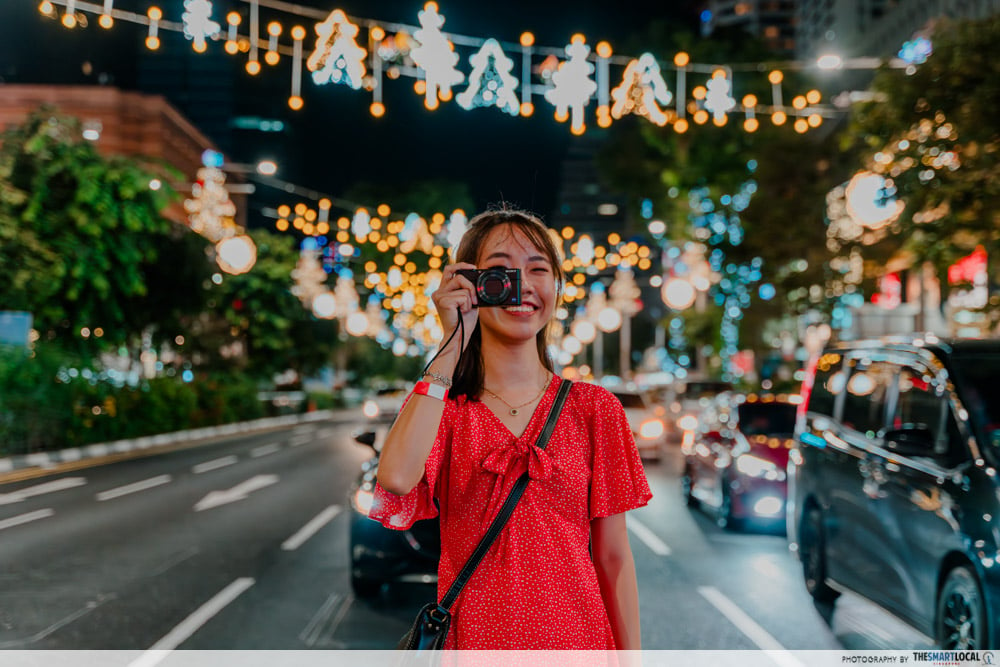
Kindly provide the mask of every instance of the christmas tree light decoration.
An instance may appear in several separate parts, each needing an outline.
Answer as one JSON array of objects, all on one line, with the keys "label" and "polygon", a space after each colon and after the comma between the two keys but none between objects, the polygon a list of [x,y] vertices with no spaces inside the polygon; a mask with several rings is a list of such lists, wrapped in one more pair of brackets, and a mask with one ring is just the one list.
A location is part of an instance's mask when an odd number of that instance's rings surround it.
[{"label": "christmas tree light decoration", "polygon": [[277,65],[280,60],[280,55],[278,52],[278,40],[282,31],[282,26],[277,22],[272,21],[267,28],[268,36],[268,47],[264,59],[267,64],[271,66]]},{"label": "christmas tree light decoration", "polygon": [[673,100],[672,94],[669,90],[654,56],[649,53],[644,53],[637,59],[630,61],[625,70],[621,84],[611,91],[614,104],[611,109],[611,114],[616,120],[627,114],[634,114],[646,117],[656,125],[665,126],[669,119],[659,105],[669,105]]},{"label": "christmas tree light decoration", "polygon": [[210,0],[184,0],[185,11],[182,15],[183,25],[183,33],[187,39],[192,40],[194,50],[199,53],[204,53],[207,47],[206,39],[217,37],[222,27],[211,19],[213,8]]},{"label": "christmas tree light decoration", "polygon": [[190,228],[213,242],[217,242],[234,234],[237,228],[234,221],[236,209],[225,187],[225,174],[216,166],[206,166],[198,169],[196,182],[192,186],[192,198],[185,200],[184,207],[189,216],[188,219]]},{"label": "christmas tree light decoration", "polygon": [[358,25],[351,23],[342,10],[336,9],[322,22],[315,25],[317,36],[315,49],[306,62],[316,84],[343,83],[356,90],[360,88],[366,72],[364,61],[367,54],[366,50],[357,44],[355,39],[359,31]]},{"label": "christmas tree light decoration", "polygon": [[583,115],[584,108],[596,91],[597,85],[589,76],[596,68],[587,61],[591,48],[586,44],[583,35],[576,34],[572,37],[570,43],[564,48],[568,57],[552,75],[553,87],[545,92],[546,99],[556,107],[555,118],[562,123],[571,115],[571,131],[575,134],[582,134],[585,130]]},{"label": "christmas tree light decoration", "polygon": [[371,230],[371,214],[364,208],[360,208],[355,211],[351,221],[351,230],[354,235],[359,241],[363,241],[367,236]]},{"label": "christmas tree light decoration", "polygon": [[294,283],[290,290],[293,295],[299,298],[305,307],[315,309],[315,300],[322,294],[330,292],[325,285],[327,274],[320,261],[321,252],[313,239],[303,243],[296,267],[291,273]]},{"label": "christmas tree light decoration", "polygon": [[415,64],[424,71],[425,91],[425,107],[430,110],[437,109],[439,100],[445,101],[451,98],[451,88],[464,82],[464,75],[454,67],[459,62],[459,55],[454,52],[454,46],[440,31],[446,19],[438,13],[436,3],[429,1],[417,15],[421,26],[413,35],[418,44],[410,50],[410,56]]},{"label": "christmas tree light decoration", "polygon": [[469,86],[456,97],[456,102],[465,109],[470,110],[475,107],[495,106],[511,115],[518,115],[520,111],[520,103],[517,97],[518,80],[510,74],[515,62],[507,57],[499,43],[490,37],[470,59],[473,69],[468,78]]},{"label": "christmas tree light decoration", "polygon": [[238,28],[242,19],[238,12],[232,11],[227,14],[227,36],[224,46],[224,50],[230,55],[235,55],[239,52],[238,33]]},{"label": "christmas tree light decoration", "polygon": [[704,104],[704,108],[712,114],[714,120],[718,124],[737,103],[730,95],[731,84],[724,70],[718,69],[713,72],[711,79],[707,82]]},{"label": "christmas tree light decoration", "polygon": [[149,50],[157,50],[160,45],[160,41],[158,35],[159,22],[162,18],[162,10],[155,6],[151,6],[147,12],[148,20],[149,18],[148,33],[144,43]]},{"label": "christmas tree light decoration", "polygon": [[301,26],[294,26],[291,31],[291,36],[293,40],[293,54],[291,84],[291,92],[288,103],[290,108],[294,110],[300,110],[303,105],[301,94],[302,59],[303,53],[303,42],[306,36],[306,30]]},{"label": "christmas tree light decoration", "polygon": [[114,24],[114,20],[112,16],[113,6],[113,0],[104,0],[104,2],[101,15],[98,21],[99,25],[104,29],[108,29],[112,28]]}]

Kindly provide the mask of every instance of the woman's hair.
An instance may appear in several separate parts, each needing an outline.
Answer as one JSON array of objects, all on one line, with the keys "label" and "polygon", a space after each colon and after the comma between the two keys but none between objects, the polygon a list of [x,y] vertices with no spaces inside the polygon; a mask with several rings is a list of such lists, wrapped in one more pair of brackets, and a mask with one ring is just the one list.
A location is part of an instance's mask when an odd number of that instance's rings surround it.
[{"label": "woman's hair", "polygon": [[[499,210],[488,210],[477,215],[471,219],[452,260],[477,265],[484,243],[491,232],[498,227],[507,226],[511,234],[518,232],[524,235],[531,244],[541,251],[549,262],[557,281],[557,293],[561,298],[563,278],[559,253],[547,227],[534,214],[524,211],[503,208]],[[454,383],[450,394],[452,398],[462,395],[478,399],[483,390],[485,371],[482,356],[482,336],[478,321],[467,346],[463,352],[455,372]],[[549,326],[545,326],[536,336],[536,345],[539,359],[546,369],[554,371],[553,364],[547,353]]]}]

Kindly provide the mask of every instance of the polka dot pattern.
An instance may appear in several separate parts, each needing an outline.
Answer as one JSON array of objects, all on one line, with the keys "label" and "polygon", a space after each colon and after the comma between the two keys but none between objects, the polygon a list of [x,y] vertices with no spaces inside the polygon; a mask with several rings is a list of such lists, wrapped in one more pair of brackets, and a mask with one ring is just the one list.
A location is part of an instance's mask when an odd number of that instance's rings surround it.
[{"label": "polka dot pattern", "polygon": [[463,590],[452,609],[453,621],[445,648],[469,650],[614,650],[614,641],[589,552],[590,520],[644,506],[652,497],[622,406],[610,392],[596,385],[574,382],[546,450],[533,446],[557,392],[560,378],[554,377],[522,436],[517,438],[483,402],[471,400],[449,400],[420,484],[405,496],[396,496],[377,486],[371,517],[392,528],[407,528],[416,520],[436,516],[440,505],[442,552],[439,567],[438,599],[444,595],[521,474],[526,470],[532,479],[507,524]]}]

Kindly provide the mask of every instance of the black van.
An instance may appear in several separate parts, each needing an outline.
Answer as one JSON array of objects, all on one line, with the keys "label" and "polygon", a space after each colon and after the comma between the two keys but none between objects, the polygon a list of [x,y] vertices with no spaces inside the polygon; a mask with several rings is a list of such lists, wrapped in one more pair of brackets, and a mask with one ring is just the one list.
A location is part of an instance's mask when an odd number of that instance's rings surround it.
[{"label": "black van", "polygon": [[945,340],[927,336],[846,343],[830,346],[812,365],[803,386],[793,449],[788,462],[788,534],[792,549],[798,553],[808,591],[817,601],[832,602],[842,590],[855,591],[932,637],[945,649],[994,649],[1000,646],[1000,351],[1000,340]]}]

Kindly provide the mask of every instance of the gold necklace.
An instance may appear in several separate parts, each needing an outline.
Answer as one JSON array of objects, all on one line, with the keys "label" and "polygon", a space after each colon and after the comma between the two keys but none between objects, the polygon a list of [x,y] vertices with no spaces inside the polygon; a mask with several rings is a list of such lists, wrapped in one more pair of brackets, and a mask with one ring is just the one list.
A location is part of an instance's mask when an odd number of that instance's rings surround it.
[{"label": "gold necklace", "polygon": [[496,393],[484,387],[484,391],[491,396],[497,399],[506,405],[509,409],[509,414],[516,417],[519,413],[519,409],[535,402],[543,395],[548,386],[548,382],[545,382],[538,394],[528,401],[518,405],[512,405]]}]

